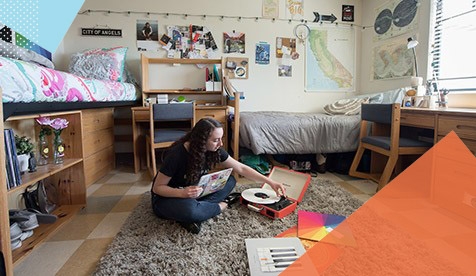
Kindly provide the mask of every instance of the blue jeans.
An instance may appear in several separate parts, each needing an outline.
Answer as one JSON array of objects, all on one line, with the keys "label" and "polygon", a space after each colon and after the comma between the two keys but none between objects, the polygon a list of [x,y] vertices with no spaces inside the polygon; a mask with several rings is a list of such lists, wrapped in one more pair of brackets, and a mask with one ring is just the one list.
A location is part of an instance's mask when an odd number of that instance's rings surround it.
[{"label": "blue jeans", "polygon": [[201,198],[181,198],[163,197],[152,193],[152,208],[155,214],[160,218],[168,219],[186,223],[201,222],[218,215],[221,211],[218,203],[221,202],[229,195],[236,185],[236,181],[234,177],[230,176],[224,188],[221,190]]}]

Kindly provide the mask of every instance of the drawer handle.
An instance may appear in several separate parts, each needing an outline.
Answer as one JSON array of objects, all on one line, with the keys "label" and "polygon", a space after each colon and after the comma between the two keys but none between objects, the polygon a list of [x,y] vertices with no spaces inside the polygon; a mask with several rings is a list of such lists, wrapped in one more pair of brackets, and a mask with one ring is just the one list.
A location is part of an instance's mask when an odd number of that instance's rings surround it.
[{"label": "drawer handle", "polygon": [[476,130],[476,126],[462,125],[457,125],[456,127],[457,129],[466,130],[466,129],[469,130]]},{"label": "drawer handle", "polygon": [[213,114],[206,114],[203,116],[210,117],[215,117],[215,115]]}]

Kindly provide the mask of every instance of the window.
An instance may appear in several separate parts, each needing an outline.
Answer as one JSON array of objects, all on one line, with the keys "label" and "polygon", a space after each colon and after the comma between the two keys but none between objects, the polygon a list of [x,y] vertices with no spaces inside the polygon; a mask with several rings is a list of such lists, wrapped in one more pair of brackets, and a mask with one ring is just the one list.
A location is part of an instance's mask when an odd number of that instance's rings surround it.
[{"label": "window", "polygon": [[476,92],[476,51],[474,39],[476,36],[476,0],[436,0],[436,12],[435,17],[433,58],[432,63],[434,76],[438,79],[440,88],[445,88],[453,91],[472,92]]}]

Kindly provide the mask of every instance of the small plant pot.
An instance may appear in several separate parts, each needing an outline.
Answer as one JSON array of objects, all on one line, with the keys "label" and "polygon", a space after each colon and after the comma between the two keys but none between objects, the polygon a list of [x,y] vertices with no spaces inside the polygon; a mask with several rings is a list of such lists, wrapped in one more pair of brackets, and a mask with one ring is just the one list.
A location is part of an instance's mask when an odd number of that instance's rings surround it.
[{"label": "small plant pot", "polygon": [[20,154],[22,155],[18,155],[17,157],[20,169],[20,172],[23,173],[27,171],[28,171],[29,165],[29,161],[30,155],[28,154]]}]

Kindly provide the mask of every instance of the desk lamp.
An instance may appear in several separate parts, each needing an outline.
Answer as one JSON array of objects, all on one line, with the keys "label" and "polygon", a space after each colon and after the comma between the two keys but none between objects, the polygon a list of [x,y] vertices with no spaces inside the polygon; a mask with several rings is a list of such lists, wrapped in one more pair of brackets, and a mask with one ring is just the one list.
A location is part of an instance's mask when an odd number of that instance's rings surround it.
[{"label": "desk lamp", "polygon": [[411,84],[411,86],[417,90],[418,90],[419,86],[421,86],[423,81],[423,78],[419,77],[418,73],[418,69],[416,53],[415,49],[418,44],[418,41],[413,39],[413,38],[410,37],[406,40],[408,41],[407,46],[408,49],[412,49],[414,59],[415,71],[415,77],[412,77]]},{"label": "desk lamp", "polygon": [[415,76],[418,77],[418,72],[417,59],[416,54],[415,47],[419,44],[417,40],[413,40],[410,36],[407,41],[408,41],[407,45],[407,49],[412,49],[414,58],[415,70]]}]

